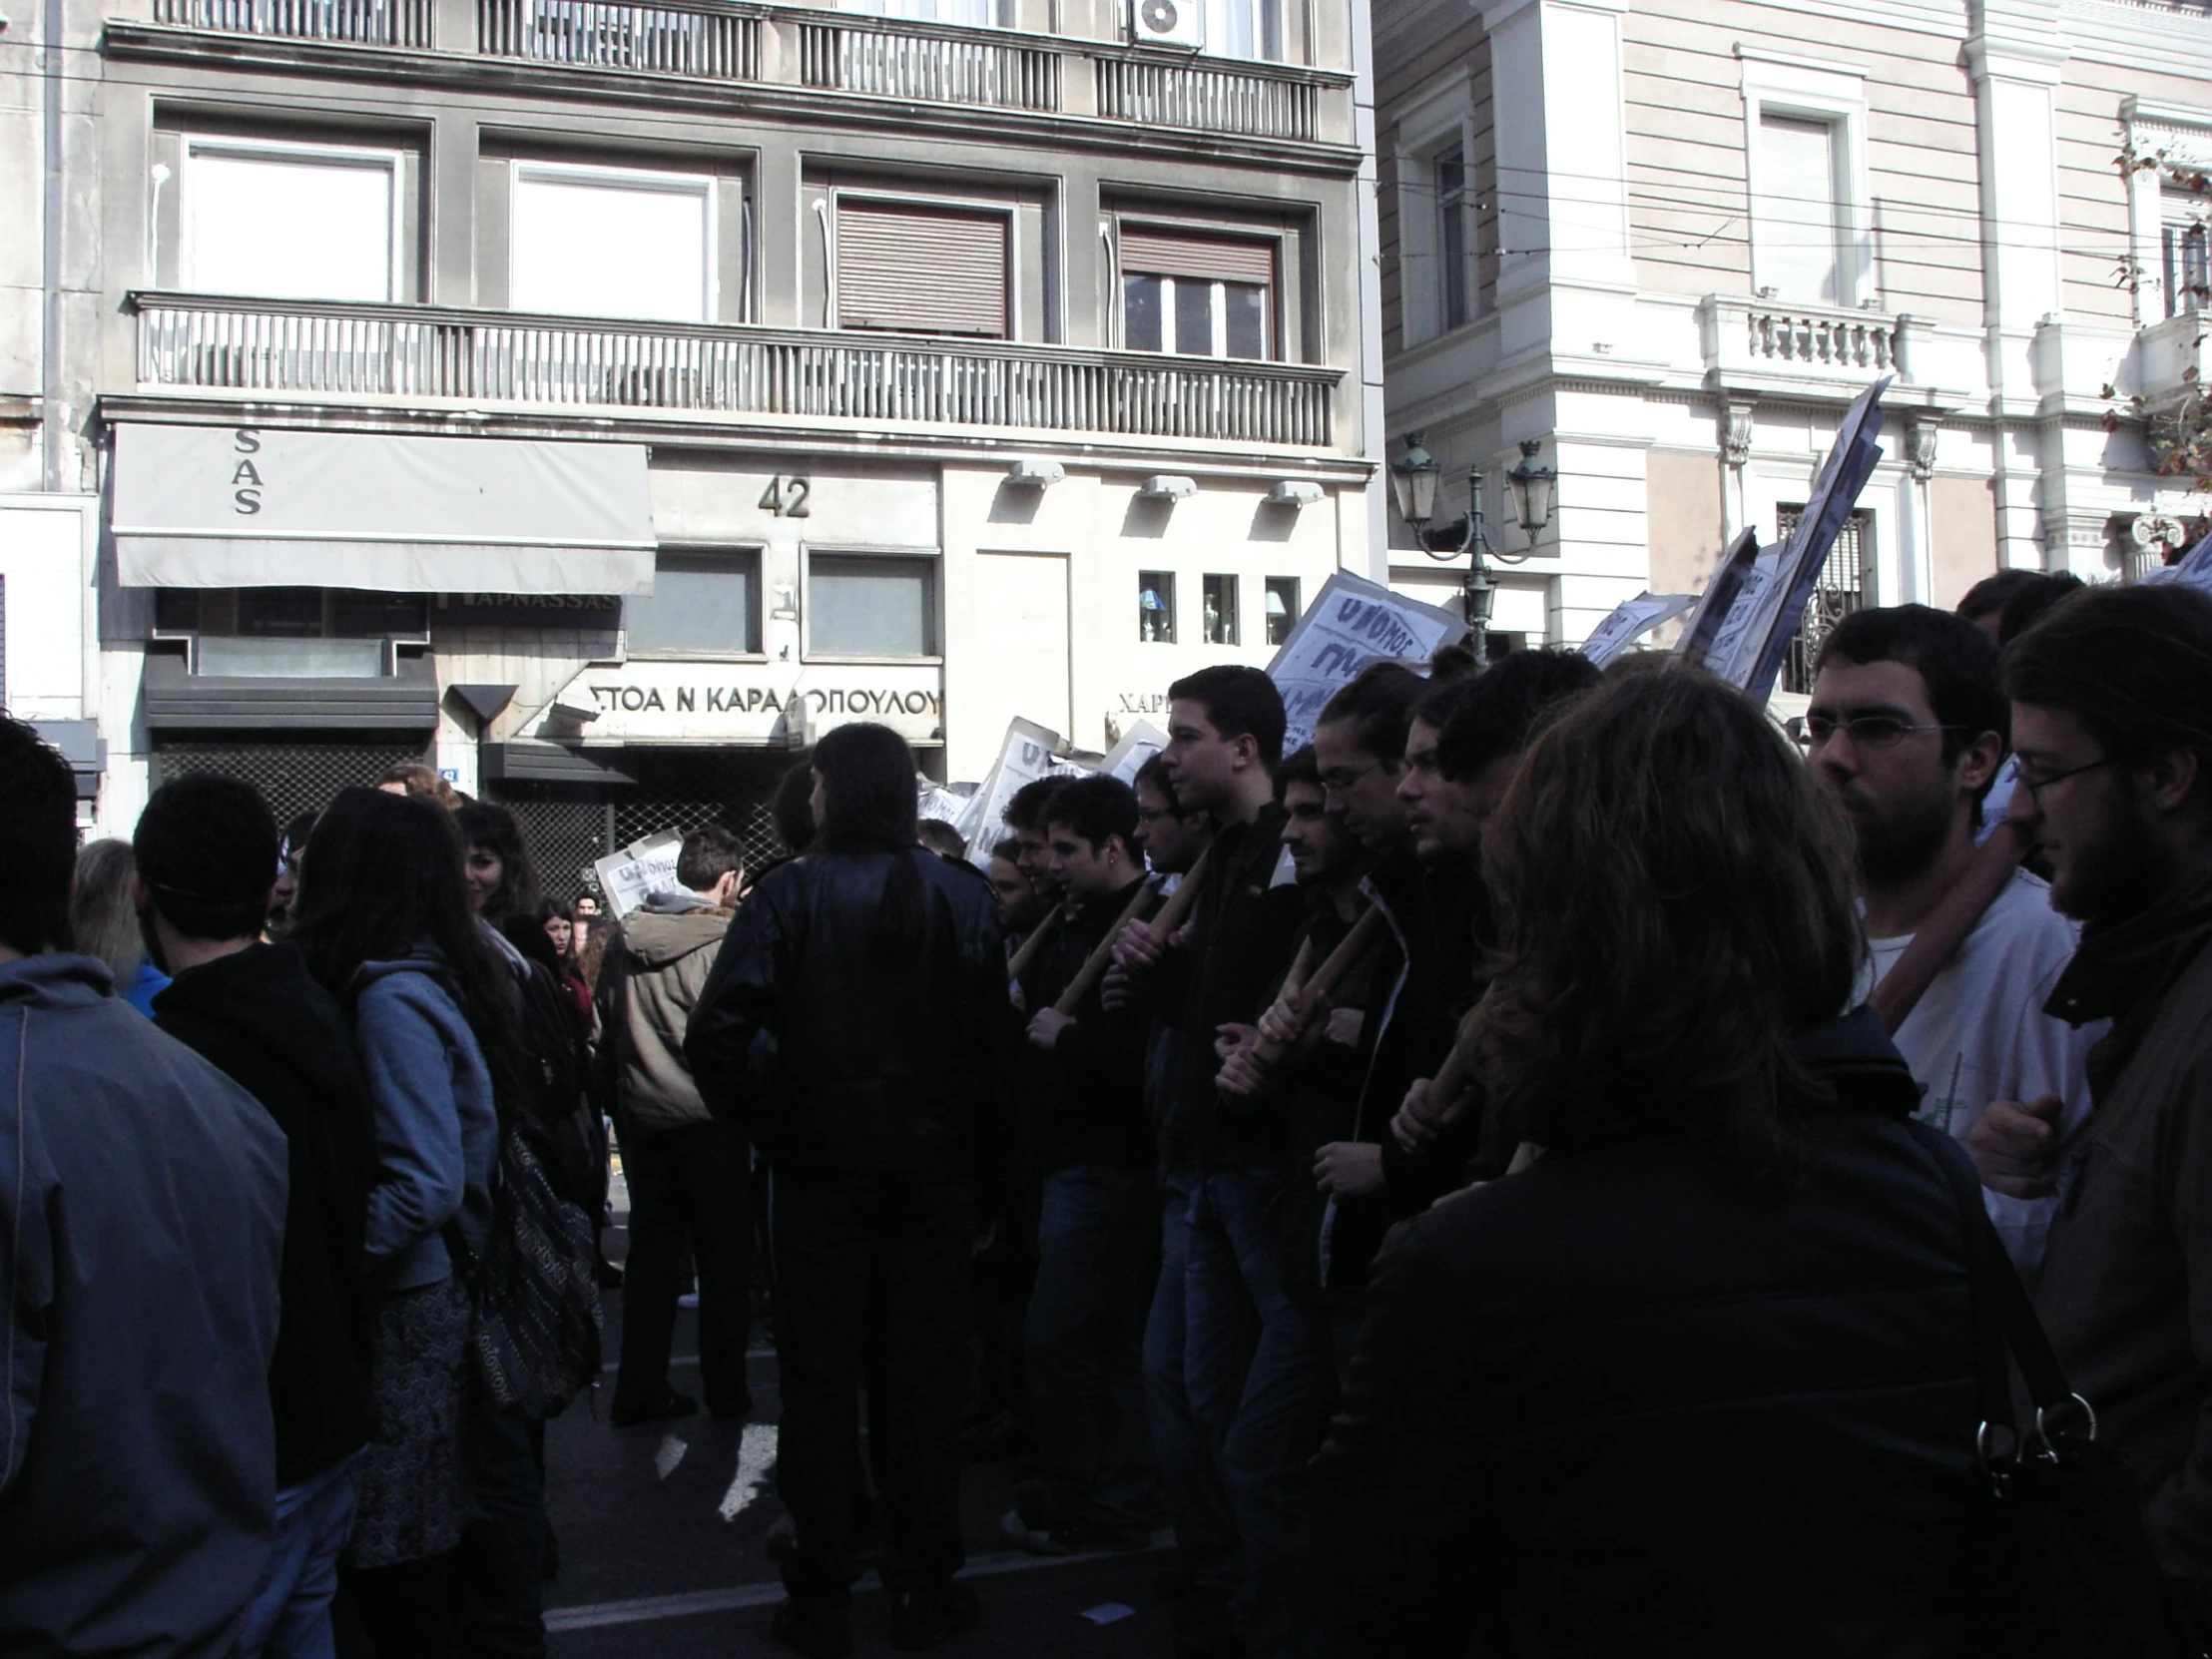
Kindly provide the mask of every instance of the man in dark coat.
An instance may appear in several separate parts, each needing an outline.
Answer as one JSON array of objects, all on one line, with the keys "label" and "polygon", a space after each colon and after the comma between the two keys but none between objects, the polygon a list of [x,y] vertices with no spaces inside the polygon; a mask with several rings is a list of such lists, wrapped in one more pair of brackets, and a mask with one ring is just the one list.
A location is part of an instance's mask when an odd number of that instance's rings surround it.
[{"label": "man in dark coat", "polygon": [[336,1560],[349,1535],[354,1503],[352,1460],[368,1435],[367,1324],[362,1249],[371,1136],[347,1019],[292,946],[259,942],[279,850],[276,824],[259,793],[245,781],[199,774],[166,784],[153,796],[134,832],[140,911],[170,983],[155,999],[155,1023],[212,1062],[256,1096],[284,1134],[290,1175],[281,1273],[281,1318],[269,1380],[276,1426],[277,1539],[241,1648],[248,1654],[312,1652],[325,1642]]}]

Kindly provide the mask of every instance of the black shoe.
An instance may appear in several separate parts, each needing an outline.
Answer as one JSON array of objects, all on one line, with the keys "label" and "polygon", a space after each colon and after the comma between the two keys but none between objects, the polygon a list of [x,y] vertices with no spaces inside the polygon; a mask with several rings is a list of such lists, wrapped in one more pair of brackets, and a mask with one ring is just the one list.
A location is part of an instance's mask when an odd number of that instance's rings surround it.
[{"label": "black shoe", "polygon": [[805,1598],[790,1596],[776,1607],[772,1620],[771,1632],[774,1639],[811,1659],[846,1659],[852,1652],[848,1604],[840,1598],[812,1595]]},{"label": "black shoe", "polygon": [[746,1417],[755,1409],[755,1401],[750,1389],[742,1392],[733,1400],[711,1400],[709,1406],[711,1416],[718,1420],[732,1420]]},{"label": "black shoe", "polygon": [[891,1646],[899,1651],[916,1651],[934,1647],[981,1623],[981,1605],[974,1589],[965,1583],[950,1580],[937,1588],[897,1591],[892,1596]]},{"label": "black shoe", "polygon": [[619,1399],[610,1407],[609,1418],[612,1426],[619,1428],[633,1426],[655,1421],[687,1417],[696,1414],[699,1408],[698,1400],[665,1385],[659,1397],[640,1403],[626,1403]]}]

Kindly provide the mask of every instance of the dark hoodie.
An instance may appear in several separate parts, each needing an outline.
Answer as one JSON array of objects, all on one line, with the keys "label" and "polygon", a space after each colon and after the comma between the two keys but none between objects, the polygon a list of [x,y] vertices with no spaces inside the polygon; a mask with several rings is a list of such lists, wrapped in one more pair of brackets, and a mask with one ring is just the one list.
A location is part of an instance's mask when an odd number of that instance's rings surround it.
[{"label": "dark hoodie", "polygon": [[254,1094],[284,1134],[288,1150],[289,1186],[280,1277],[281,1319],[269,1377],[276,1429],[277,1488],[295,1487],[364,1444],[369,1425],[366,1393],[367,1314],[362,1250],[370,1140],[360,1073],[347,1021],[334,1000],[309,974],[297,950],[289,944],[259,944],[182,972],[154,1000],[155,1022]]}]

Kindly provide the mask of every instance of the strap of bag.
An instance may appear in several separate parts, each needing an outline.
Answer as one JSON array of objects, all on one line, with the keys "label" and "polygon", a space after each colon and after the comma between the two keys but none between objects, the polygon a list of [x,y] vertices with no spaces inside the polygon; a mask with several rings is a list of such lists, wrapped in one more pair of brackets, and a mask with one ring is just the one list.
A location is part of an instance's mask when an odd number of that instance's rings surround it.
[{"label": "strap of bag", "polygon": [[1974,1313],[1976,1358],[1985,1421],[2012,1423],[2006,1350],[2018,1365],[2031,1401],[2040,1409],[2052,1410],[2075,1397],[2024,1289],[1987,1216],[1978,1181],[1967,1159],[1950,1138],[1916,1120],[1907,1125],[1922,1140],[1951,1188],[1965,1234]]}]

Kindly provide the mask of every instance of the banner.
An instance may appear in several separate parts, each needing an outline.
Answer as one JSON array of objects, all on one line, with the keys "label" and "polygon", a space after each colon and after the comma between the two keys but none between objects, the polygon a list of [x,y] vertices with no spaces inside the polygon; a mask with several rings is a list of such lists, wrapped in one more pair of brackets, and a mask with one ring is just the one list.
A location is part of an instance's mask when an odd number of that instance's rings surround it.
[{"label": "banner", "polygon": [[1730,542],[1676,645],[1675,652],[1679,659],[1710,668],[1714,641],[1725,626],[1761,551],[1755,530],[1746,527]]},{"label": "banner", "polygon": [[1312,742],[1314,727],[1330,698],[1373,660],[1399,660],[1422,668],[1437,650],[1466,637],[1467,625],[1441,609],[1408,599],[1377,584],[1341,570],[1331,575],[1277,652],[1267,671],[1284,698],[1287,726],[1283,749],[1286,755]]},{"label": "banner", "polygon": [[2181,582],[2212,591],[2212,534],[2208,534],[2174,564],[2152,572],[2143,579],[2147,583]]},{"label": "banner", "polygon": [[669,829],[634,842],[622,851],[593,863],[605,901],[618,918],[641,905],[651,892],[679,886],[676,871],[683,835]]},{"label": "banner", "polygon": [[968,845],[968,860],[980,867],[987,865],[992,845],[1004,835],[1003,811],[1022,787],[1057,770],[1052,757],[1060,736],[1047,728],[1017,717],[1010,722],[997,761],[952,825]]},{"label": "banner", "polygon": [[1635,598],[1622,602],[1580,647],[1581,654],[1602,668],[1638,638],[1667,621],[1692,609],[1698,602],[1695,596],[1656,596],[1646,590]]}]

